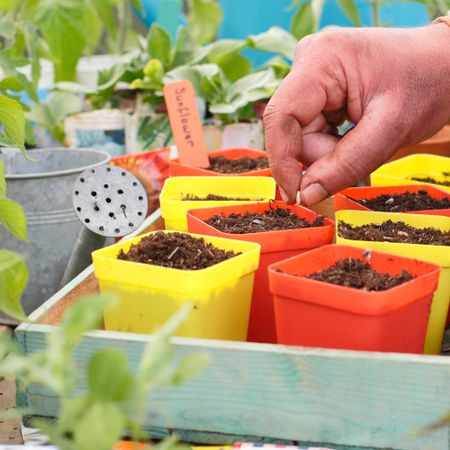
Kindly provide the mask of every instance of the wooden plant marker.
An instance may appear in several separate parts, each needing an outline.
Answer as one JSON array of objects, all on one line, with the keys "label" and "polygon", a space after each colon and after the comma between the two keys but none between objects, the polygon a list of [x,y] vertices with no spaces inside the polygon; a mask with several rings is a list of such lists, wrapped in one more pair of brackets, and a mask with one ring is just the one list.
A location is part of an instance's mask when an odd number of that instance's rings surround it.
[{"label": "wooden plant marker", "polygon": [[196,103],[195,94],[192,84],[188,80],[183,80],[167,84],[164,88],[164,96],[174,140],[178,150],[181,164],[204,168],[208,168],[210,164],[207,150],[202,130],[202,127]]}]

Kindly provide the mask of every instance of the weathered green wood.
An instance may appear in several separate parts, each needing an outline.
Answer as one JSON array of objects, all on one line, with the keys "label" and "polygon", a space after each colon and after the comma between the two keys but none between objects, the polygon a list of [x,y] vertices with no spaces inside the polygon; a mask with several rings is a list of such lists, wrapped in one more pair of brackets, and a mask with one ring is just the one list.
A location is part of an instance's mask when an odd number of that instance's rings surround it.
[{"label": "weathered green wood", "polygon": [[[327,445],[343,450],[348,449],[446,450],[450,448],[450,429],[446,428],[421,437],[414,436],[413,432],[419,427],[435,421],[450,408],[450,357],[328,350],[245,343],[173,338],[177,358],[193,351],[205,351],[211,355],[211,363],[202,374],[183,386],[156,392],[149,400],[150,413],[144,425],[163,434],[167,430],[177,430],[184,440],[201,443],[225,443],[236,440],[280,440]],[[76,353],[80,374],[89,356],[98,349],[106,347],[122,349],[128,356],[130,367],[136,368],[144,346],[153,337],[135,334],[97,331],[87,334]],[[33,352],[43,347],[46,335],[52,330],[53,326],[34,324],[22,324],[16,331],[19,342],[26,352]],[[51,393],[37,386],[31,386],[25,395],[29,407],[40,415],[51,417],[57,413],[57,400]],[[61,299],[93,271],[89,268],[39,309],[33,316],[35,320]],[[86,381],[81,377],[81,388]]]},{"label": "weathered green wood", "polygon": [[[450,358],[444,357],[385,354],[286,347],[281,346],[174,338],[177,357],[193,351],[206,351],[212,356],[211,364],[202,375],[183,386],[155,393],[149,403],[152,412],[147,419],[148,426],[192,431],[254,436],[374,448],[448,450],[449,430],[443,429],[422,437],[412,436],[414,430],[439,418],[450,406],[448,383],[450,379]],[[88,334],[76,351],[80,369],[93,351],[106,347],[120,348],[126,353],[131,367],[137,367],[142,350],[149,337],[138,335],[99,331]],[[56,399],[37,385],[27,391],[28,406],[41,415],[51,416],[57,413]],[[45,336],[53,327],[33,324],[25,334],[25,346],[27,353],[43,348]],[[81,378],[81,388],[85,380]]]}]

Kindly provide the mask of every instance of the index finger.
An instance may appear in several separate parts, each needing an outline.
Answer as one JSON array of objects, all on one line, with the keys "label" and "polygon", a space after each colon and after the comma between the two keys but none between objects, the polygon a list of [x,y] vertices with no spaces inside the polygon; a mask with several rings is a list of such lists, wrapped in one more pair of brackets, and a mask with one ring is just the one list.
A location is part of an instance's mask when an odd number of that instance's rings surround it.
[{"label": "index finger", "polygon": [[266,147],[273,175],[277,183],[286,193],[288,203],[294,203],[300,186],[301,174],[299,163],[303,147],[303,128],[322,112],[326,102],[326,91],[320,87],[314,74],[305,67],[301,71],[298,64],[287,76],[271,99],[265,110],[264,117]]}]

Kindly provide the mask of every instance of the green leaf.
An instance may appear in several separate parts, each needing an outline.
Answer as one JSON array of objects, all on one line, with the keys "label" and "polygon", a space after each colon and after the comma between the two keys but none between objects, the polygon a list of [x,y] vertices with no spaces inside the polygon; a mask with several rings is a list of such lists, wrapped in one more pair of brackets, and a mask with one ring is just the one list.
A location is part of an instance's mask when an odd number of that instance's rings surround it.
[{"label": "green leaf", "polygon": [[157,24],[153,23],[150,29],[147,39],[147,48],[150,58],[155,59],[159,59],[165,69],[170,68],[171,64],[171,40],[169,34],[161,27]]},{"label": "green leaf", "polygon": [[188,31],[185,27],[181,27],[178,29],[175,46],[173,50],[171,67],[175,68],[182,65],[187,64],[192,62],[196,48],[197,47],[195,43],[190,35]]},{"label": "green leaf", "polygon": [[19,254],[6,250],[0,248],[0,310],[12,317],[19,320],[27,319],[20,303],[20,297],[26,286],[28,281],[28,270],[25,262]]},{"label": "green leaf", "polygon": [[279,79],[283,79],[289,72],[291,67],[285,60],[279,57],[274,57],[267,62],[267,65],[273,69],[277,78]]},{"label": "green leaf", "polygon": [[190,379],[193,378],[203,371],[210,361],[210,356],[206,353],[192,353],[181,360],[176,369],[173,376],[172,383],[177,384],[181,384]]},{"label": "green leaf", "polygon": [[0,197],[6,197],[6,183],[4,167],[4,162],[1,158],[0,161]]},{"label": "green leaf", "polygon": [[20,103],[4,95],[0,95],[0,125],[3,125],[6,137],[12,141],[17,147],[24,151],[25,125],[25,119],[23,110]]},{"label": "green leaf", "polygon": [[291,22],[291,32],[298,40],[306,36],[315,32],[316,25],[315,24],[315,18],[312,7],[311,2],[307,1],[301,5],[294,15]]},{"label": "green leaf", "polygon": [[297,43],[297,39],[289,32],[279,27],[271,27],[269,30],[260,34],[250,36],[247,40],[249,46],[258,50],[268,52],[279,54],[291,60],[293,60]]},{"label": "green leaf", "polygon": [[6,228],[17,238],[25,241],[27,237],[26,218],[22,206],[12,200],[5,197],[0,197],[0,223]]},{"label": "green leaf", "polygon": [[124,353],[116,349],[103,349],[96,352],[89,361],[88,372],[88,376],[89,396],[96,401],[107,402],[121,402],[126,400],[134,381],[132,374],[128,371],[127,362]]},{"label": "green leaf", "polygon": [[74,436],[74,448],[81,450],[110,450],[119,439],[125,431],[126,421],[125,416],[118,406],[109,402],[102,402],[90,405],[81,417],[78,418],[77,422],[73,424]]},{"label": "green leaf", "polygon": [[55,70],[55,81],[72,81],[75,77],[75,71],[78,60],[82,54],[85,44],[85,18],[84,11],[78,0],[40,0],[38,7],[36,20],[51,51],[55,58],[54,64]]},{"label": "green leaf", "polygon": [[219,4],[214,0],[189,0],[188,5],[189,5],[188,22],[188,29],[195,42],[200,45],[204,45],[214,40],[217,35],[218,29],[223,19],[223,13]]},{"label": "green leaf", "polygon": [[235,54],[229,57],[224,61],[220,65],[226,78],[232,82],[236,81],[245,76],[249,74],[251,70],[251,62],[245,57],[239,53],[235,53]]},{"label": "green leaf", "polygon": [[220,66],[222,62],[226,61],[230,57],[236,54],[242,50],[247,46],[247,42],[242,40],[224,39],[215,42],[205,47],[205,49],[207,52],[205,56],[208,62],[216,64]]},{"label": "green leaf", "polygon": [[83,7],[84,17],[85,43],[84,41],[85,51],[88,55],[92,55],[95,51],[98,46],[103,34],[103,22],[96,9],[95,4],[91,4],[89,1],[85,1],[85,6]]},{"label": "green leaf", "polygon": [[65,137],[59,135],[59,131],[63,125],[63,121],[68,115],[80,112],[82,107],[80,96],[69,92],[56,91],[49,94],[45,102],[46,103],[32,103],[29,113],[26,113],[26,118],[31,121],[47,129],[56,139]]},{"label": "green leaf", "polygon": [[357,5],[355,0],[337,0],[337,3],[348,19],[352,21],[354,25],[358,27],[362,26],[362,25]]},{"label": "green leaf", "polygon": [[114,14],[113,4],[118,3],[117,1],[105,0],[89,0],[99,16],[106,29],[113,39],[116,39],[117,35],[117,30],[118,28]]}]

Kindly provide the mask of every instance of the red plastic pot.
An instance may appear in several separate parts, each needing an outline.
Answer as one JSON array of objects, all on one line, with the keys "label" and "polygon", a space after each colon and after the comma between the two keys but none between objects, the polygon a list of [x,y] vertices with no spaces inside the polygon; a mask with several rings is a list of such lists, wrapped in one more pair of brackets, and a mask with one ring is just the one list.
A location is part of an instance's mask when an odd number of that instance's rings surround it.
[{"label": "red plastic pot", "polygon": [[[205,169],[181,164],[178,159],[170,160],[170,169],[169,167],[170,176],[232,176],[273,176],[270,168],[234,174],[226,174],[215,172]],[[267,153],[265,151],[245,148],[236,148],[232,149],[217,150],[209,152],[210,157],[223,156],[229,159],[236,159],[248,156],[249,158],[267,157]]]},{"label": "red plastic pot", "polygon": [[[432,197],[437,199],[450,198],[450,193],[434,187],[422,184],[420,185],[411,185],[359,187],[346,189],[334,195],[335,207],[336,211],[343,210],[363,210],[368,211],[370,209],[352,200],[351,198],[358,200],[365,199],[371,199],[384,194],[401,194],[407,192],[412,192],[425,191]],[[450,209],[443,209],[439,210],[433,210],[411,211],[409,212],[416,214],[441,215],[450,217]]]},{"label": "red plastic pot", "polygon": [[[328,245],[269,266],[269,277],[270,289],[274,297],[277,337],[278,344],[357,350],[392,352],[419,353],[423,352],[429,312],[433,293],[437,286],[440,270],[438,265],[403,257],[341,245]],[[398,275],[404,269],[417,277],[410,281],[388,290],[376,292],[335,285],[306,278],[304,276],[327,268],[337,261],[348,257],[357,258],[368,262],[377,271]]]},{"label": "red plastic pot", "polygon": [[123,155],[111,159],[111,164],[118,166],[133,173],[143,184],[147,193],[148,201],[148,215],[158,209],[159,205],[159,198],[164,182],[169,177],[169,147],[158,149],[143,152]]},{"label": "red plastic pot", "polygon": [[260,264],[255,276],[254,288],[251,307],[248,336],[248,341],[271,343],[276,343],[275,321],[272,296],[269,292],[267,267],[273,263],[317,247],[331,243],[333,238],[334,224],[330,219],[325,218],[324,226],[319,227],[290,230],[242,234],[231,234],[222,232],[205,223],[212,215],[222,215],[226,216],[232,213],[241,214],[246,212],[261,213],[277,206],[281,208],[289,209],[299,216],[311,221],[319,217],[316,213],[298,205],[287,205],[282,202],[271,202],[270,204],[264,203],[207,208],[192,210],[187,212],[188,230],[194,233],[235,239],[258,243],[261,245],[261,251]]}]

